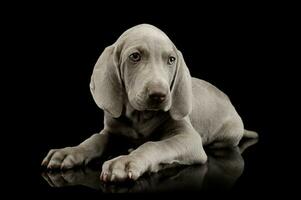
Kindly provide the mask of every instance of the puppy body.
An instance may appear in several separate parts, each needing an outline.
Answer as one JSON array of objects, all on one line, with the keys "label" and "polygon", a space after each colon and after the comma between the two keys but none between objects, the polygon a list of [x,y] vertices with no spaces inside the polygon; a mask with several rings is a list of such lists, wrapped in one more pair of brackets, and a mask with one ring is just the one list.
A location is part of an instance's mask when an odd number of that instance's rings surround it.
[{"label": "puppy body", "polygon": [[[155,172],[161,169],[163,165],[175,163],[183,164],[206,163],[207,156],[203,148],[204,144],[214,148],[231,147],[237,146],[244,133],[243,123],[229,99],[225,94],[206,81],[191,77],[182,55],[166,35],[154,26],[144,24],[133,27],[120,36],[113,45],[106,48],[95,65],[91,79],[90,88],[96,104],[105,111],[104,128],[100,133],[93,136],[77,146],[50,151],[42,163],[49,168],[69,168],[87,163],[93,158],[101,156],[108,143],[109,134],[122,135],[132,139],[143,141],[139,147],[127,155],[123,155],[107,161],[103,164],[101,176],[102,181],[122,181],[129,178],[135,180],[146,172]],[[248,132],[248,136],[257,137],[256,133]]]},{"label": "puppy body", "polygon": [[[243,123],[240,117],[226,95],[208,82],[192,77],[192,91],[193,95],[192,104],[192,111],[184,120],[194,128],[202,138],[202,144],[206,145],[210,144],[215,145],[217,142],[222,143],[226,146],[236,146],[243,136],[244,130]],[[158,111],[138,111],[133,108],[127,100],[122,117],[118,118],[113,118],[109,113],[105,113],[105,130],[111,133],[118,134],[135,139],[146,139],[154,134],[158,136],[165,137],[172,133],[163,130],[164,124],[168,124],[172,121],[178,122],[180,121],[173,120],[168,112]]]},{"label": "puppy body", "polygon": [[203,140],[204,145],[212,144],[214,146],[229,146],[229,147],[238,145],[238,144],[244,133],[244,128],[243,123],[240,117],[231,103],[228,97],[222,92],[214,86],[207,82],[196,78],[192,78],[193,97],[193,107],[192,111],[190,115],[190,119],[193,126],[201,136]]}]

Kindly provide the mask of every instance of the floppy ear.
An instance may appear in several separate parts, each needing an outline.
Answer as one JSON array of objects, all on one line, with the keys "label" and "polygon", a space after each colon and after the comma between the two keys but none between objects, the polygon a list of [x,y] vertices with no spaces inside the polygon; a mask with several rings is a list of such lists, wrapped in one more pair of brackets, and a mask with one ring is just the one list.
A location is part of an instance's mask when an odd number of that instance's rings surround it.
[{"label": "floppy ear", "polygon": [[173,81],[172,89],[171,90],[172,100],[172,104],[169,112],[170,112],[171,117],[176,120],[180,120],[186,116],[191,112],[192,108],[192,90],[191,77],[188,69],[186,65],[183,57],[181,52],[177,50],[177,55],[178,59],[176,69],[175,77]]},{"label": "floppy ear", "polygon": [[123,97],[123,92],[122,85],[120,77],[120,72],[118,64],[118,59],[116,53],[115,47],[113,45],[106,48],[101,55],[98,60],[94,68],[90,84],[90,89],[93,97],[98,107],[111,114],[113,118],[118,118],[121,114],[123,106],[122,95]]}]

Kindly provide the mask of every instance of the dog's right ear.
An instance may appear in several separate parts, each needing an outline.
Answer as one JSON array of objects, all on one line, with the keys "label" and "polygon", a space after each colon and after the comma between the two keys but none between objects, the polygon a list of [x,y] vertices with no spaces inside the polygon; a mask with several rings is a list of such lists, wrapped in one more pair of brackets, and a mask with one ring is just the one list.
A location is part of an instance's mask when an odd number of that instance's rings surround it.
[{"label": "dog's right ear", "polygon": [[111,114],[113,118],[117,118],[122,114],[123,103],[122,99],[123,97],[123,93],[122,84],[120,76],[120,72],[118,64],[118,57],[114,45],[113,45],[106,48],[101,55],[98,60],[94,68],[90,84],[90,89],[93,97],[98,107]]}]

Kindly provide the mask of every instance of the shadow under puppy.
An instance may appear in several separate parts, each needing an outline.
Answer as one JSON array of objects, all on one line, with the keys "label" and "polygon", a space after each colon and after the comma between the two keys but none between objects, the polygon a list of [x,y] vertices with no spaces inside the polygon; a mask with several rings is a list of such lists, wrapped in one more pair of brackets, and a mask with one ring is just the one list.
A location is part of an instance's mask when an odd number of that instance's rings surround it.
[{"label": "shadow under puppy", "polygon": [[96,104],[105,111],[104,120],[104,129],[99,133],[92,136],[77,146],[50,150],[41,164],[51,169],[59,168],[66,169],[87,164],[93,159],[101,156],[105,150],[111,135],[122,135],[134,141],[143,141],[140,146],[126,155],[122,155],[105,162],[102,167],[101,180],[106,181],[122,181],[129,179],[137,180],[144,172],[157,172],[163,166],[167,164],[183,164],[187,165],[199,163],[204,164],[207,160],[207,156],[204,150],[203,145],[209,145],[213,148],[236,147],[243,136],[253,138],[257,137],[257,133],[244,130],[243,122],[226,95],[208,82],[191,77],[182,55],[165,33],[152,25],[142,24],[129,29],[121,35],[115,43],[105,49],[95,65],[91,79],[90,88]]}]

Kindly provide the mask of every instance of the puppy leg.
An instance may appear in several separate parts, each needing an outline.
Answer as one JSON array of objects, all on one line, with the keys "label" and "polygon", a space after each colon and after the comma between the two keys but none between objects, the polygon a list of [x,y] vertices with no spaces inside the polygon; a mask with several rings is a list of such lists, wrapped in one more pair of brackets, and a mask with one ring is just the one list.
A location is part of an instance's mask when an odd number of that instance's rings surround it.
[{"label": "puppy leg", "polygon": [[54,149],[50,150],[47,156],[43,160],[41,165],[50,169],[54,169],[58,168],[63,169],[68,169],[72,168],[76,166],[84,165],[93,159],[101,156],[108,142],[108,134],[104,129],[101,133],[92,135],[92,136],[77,146],[72,147],[68,147],[60,149]]},{"label": "puppy leg", "polygon": [[218,148],[226,148],[230,147],[230,148],[238,146],[238,145],[240,141],[243,136],[244,129],[242,123],[238,122],[234,121],[236,122],[226,122],[221,128],[217,134],[217,136],[213,143],[208,145],[208,147],[213,149]]},{"label": "puppy leg", "polygon": [[128,155],[124,155],[105,162],[102,168],[101,179],[104,181],[122,181],[128,179],[137,180],[141,175],[147,171],[152,172],[156,172],[162,168],[162,165],[170,164],[174,163],[183,164],[205,163],[207,160],[207,156],[203,148],[201,138],[198,133],[193,130],[189,131],[190,132],[185,131],[168,138],[161,141],[153,142],[148,142],[142,145]]}]

